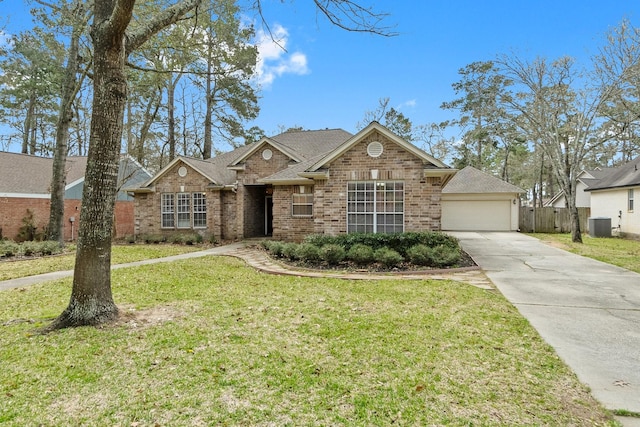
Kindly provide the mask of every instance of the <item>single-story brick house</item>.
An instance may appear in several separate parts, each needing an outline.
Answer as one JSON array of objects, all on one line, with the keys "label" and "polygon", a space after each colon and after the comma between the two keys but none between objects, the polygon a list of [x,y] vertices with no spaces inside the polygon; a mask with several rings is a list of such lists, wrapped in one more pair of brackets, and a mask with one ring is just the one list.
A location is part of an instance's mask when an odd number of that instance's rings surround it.
[{"label": "single-story brick house", "polygon": [[640,238],[640,204],[634,200],[640,199],[640,156],[619,167],[609,169],[608,173],[601,177],[588,180],[586,191],[591,194],[591,217],[611,218],[611,226],[623,234],[631,237]]},{"label": "single-story brick house", "polygon": [[[23,154],[0,151],[0,234],[5,238],[16,239],[24,218],[31,214],[38,233],[43,232],[49,221],[50,209],[50,192],[54,159]],[[80,216],[81,202],[87,158],[83,156],[69,156],[66,162],[66,175],[64,221],[64,239],[68,241],[76,239]],[[133,234],[133,198],[124,191],[119,191],[117,200],[115,224],[116,236],[121,237]],[[152,175],[131,158],[124,155],[120,160],[119,181],[121,186],[132,186],[149,179]]]},{"label": "single-story brick house", "polygon": [[128,189],[135,197],[135,235],[184,233],[193,231],[220,239],[237,239],[272,235],[275,239],[298,241],[308,234],[321,233],[333,235],[354,232],[391,232],[441,230],[442,190],[456,171],[398,136],[377,122],[373,122],[355,135],[339,129],[308,131],[289,131],[239,148],[207,160],[177,157],[142,186]]}]

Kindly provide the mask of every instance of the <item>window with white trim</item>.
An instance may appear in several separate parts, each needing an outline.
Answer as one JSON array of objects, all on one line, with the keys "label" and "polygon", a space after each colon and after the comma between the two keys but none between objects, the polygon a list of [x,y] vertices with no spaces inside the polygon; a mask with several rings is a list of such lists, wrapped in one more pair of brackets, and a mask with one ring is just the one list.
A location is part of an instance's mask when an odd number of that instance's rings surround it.
[{"label": "window with white trim", "polygon": [[205,193],[193,193],[193,228],[207,228],[207,210]]},{"label": "window with white trim", "polygon": [[162,193],[161,198],[161,228],[175,228],[175,216],[174,193]]},{"label": "window with white trim", "polygon": [[299,186],[294,186],[294,191],[292,195],[292,216],[297,217],[309,217],[313,216],[313,186]]},{"label": "window with white trim", "polygon": [[177,228],[191,228],[191,193],[177,193]]},{"label": "window with white trim", "polygon": [[207,228],[207,212],[206,197],[205,193],[199,192],[194,193],[161,193],[161,228],[178,228],[182,229],[193,228]]},{"label": "window with white trim", "polygon": [[356,181],[347,183],[347,233],[359,232],[366,233],[398,233],[404,231],[404,181]]},{"label": "window with white trim", "polygon": [[634,189],[629,189],[628,192],[628,210],[629,212],[633,212],[634,210]]}]

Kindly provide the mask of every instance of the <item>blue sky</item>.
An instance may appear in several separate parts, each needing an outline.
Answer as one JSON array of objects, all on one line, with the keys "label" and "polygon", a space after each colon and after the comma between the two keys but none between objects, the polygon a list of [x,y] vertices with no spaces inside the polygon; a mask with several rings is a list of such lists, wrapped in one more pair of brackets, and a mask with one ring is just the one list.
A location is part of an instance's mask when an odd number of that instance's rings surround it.
[{"label": "blue sky", "polygon": [[[263,0],[265,16],[275,34],[279,34],[287,52],[266,44],[262,45],[263,62],[260,69],[263,83],[260,117],[250,125],[258,125],[270,136],[282,128],[301,126],[306,129],[341,128],[354,133],[366,111],[375,109],[380,98],[389,97],[391,106],[399,110],[416,125],[442,121],[453,117],[453,113],[439,109],[442,102],[452,100],[455,96],[450,85],[459,79],[458,70],[471,62],[492,59],[498,54],[516,52],[521,56],[554,58],[567,55],[586,61],[604,42],[606,33],[627,17],[635,26],[640,26],[640,3],[633,1],[610,0],[606,2],[589,0],[575,1],[518,1],[514,0],[458,1],[397,0],[393,1],[361,0],[363,4],[388,13],[385,23],[392,26],[399,35],[390,38],[344,31],[333,26],[315,11],[312,0]],[[0,4],[0,25],[5,24],[4,32],[13,33],[28,26],[27,5],[21,0],[2,0]]]},{"label": "blue sky", "polygon": [[307,129],[340,128],[353,132],[366,111],[375,109],[380,98],[389,97],[391,106],[398,109],[416,124],[438,122],[452,117],[452,113],[439,108],[441,103],[456,98],[450,86],[459,79],[458,70],[471,62],[492,59],[498,54],[516,52],[521,56],[554,58],[565,55],[587,61],[604,42],[606,33],[627,17],[635,26],[640,26],[640,3],[629,1],[547,1],[488,0],[484,1],[446,1],[406,0],[366,2],[390,14],[386,23],[395,26],[398,36],[390,38],[346,32],[335,27],[314,12],[311,2],[298,0],[293,3],[268,0],[265,4],[267,19],[287,29],[287,55],[295,52],[306,57],[305,73],[288,72],[278,77],[262,92],[262,113],[256,123],[271,135],[280,126],[301,126]]}]

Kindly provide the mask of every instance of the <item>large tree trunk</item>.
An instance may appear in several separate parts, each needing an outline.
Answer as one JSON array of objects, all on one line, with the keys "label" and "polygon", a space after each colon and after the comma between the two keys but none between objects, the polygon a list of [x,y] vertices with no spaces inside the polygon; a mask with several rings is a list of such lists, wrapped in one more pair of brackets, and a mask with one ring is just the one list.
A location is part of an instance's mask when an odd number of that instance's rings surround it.
[{"label": "large tree trunk", "polygon": [[123,128],[123,119],[126,100],[125,50],[124,39],[125,30],[131,18],[132,0],[121,0],[117,4],[124,9],[113,19],[109,20],[114,4],[108,0],[96,5],[95,20],[92,35],[94,46],[94,91],[88,161],[85,179],[72,292],[69,307],[51,324],[50,329],[87,325],[95,325],[118,319],[118,309],[112,298],[110,268],[112,232],[114,207],[117,189],[118,164]]}]

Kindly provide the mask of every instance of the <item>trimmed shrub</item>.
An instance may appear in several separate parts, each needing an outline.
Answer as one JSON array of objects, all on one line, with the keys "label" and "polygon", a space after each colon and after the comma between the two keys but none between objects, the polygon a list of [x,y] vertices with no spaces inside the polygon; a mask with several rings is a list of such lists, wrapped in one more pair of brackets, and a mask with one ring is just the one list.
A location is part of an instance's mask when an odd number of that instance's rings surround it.
[{"label": "trimmed shrub", "polygon": [[271,255],[275,257],[279,257],[283,256],[283,243],[278,241],[271,241],[268,246],[268,250]]},{"label": "trimmed shrub", "polygon": [[289,259],[290,260],[297,260],[297,254],[298,244],[290,242],[291,243],[284,243],[282,250],[282,256]]},{"label": "trimmed shrub", "polygon": [[360,265],[364,265],[373,262],[374,258],[374,250],[369,246],[363,244],[357,243],[352,246],[347,252],[347,258]]},{"label": "trimmed shrub", "polygon": [[0,241],[0,256],[5,257],[10,257],[17,256],[20,252],[20,245],[15,242],[8,240]]},{"label": "trimmed shrub", "polygon": [[296,253],[296,257],[300,260],[307,262],[314,262],[320,260],[320,248],[310,243],[302,243],[297,246]]},{"label": "trimmed shrub", "polygon": [[407,256],[411,263],[423,266],[427,266],[431,264],[432,254],[432,249],[424,244],[420,244],[410,247],[407,251]]},{"label": "trimmed shrub", "polygon": [[23,242],[20,246],[20,252],[25,256],[32,256],[37,255],[42,252],[41,251],[41,244],[37,242],[31,241],[25,241],[27,242]]},{"label": "trimmed shrub", "polygon": [[398,252],[394,250],[389,248],[384,247],[377,249],[374,253],[374,257],[376,261],[382,264],[386,267],[390,268],[396,266],[401,263],[404,259]]},{"label": "trimmed shrub", "polygon": [[183,244],[184,242],[184,238],[185,236],[181,234],[174,234],[170,236],[169,236],[167,240],[169,243],[174,244]]},{"label": "trimmed shrub", "polygon": [[334,236],[322,234],[313,234],[307,235],[304,239],[304,243],[310,243],[320,248],[328,244],[335,244],[338,236]]},{"label": "trimmed shrub", "polygon": [[432,248],[432,264],[437,267],[445,267],[454,265],[460,261],[461,257],[460,250],[457,248],[453,248],[443,245]]},{"label": "trimmed shrub", "polygon": [[44,255],[49,255],[58,254],[62,252],[62,249],[58,241],[45,241],[41,243],[41,248],[40,252]]},{"label": "trimmed shrub", "polygon": [[157,234],[149,234],[142,237],[143,241],[147,244],[158,244],[167,240],[164,236]]},{"label": "trimmed shrub", "polygon": [[326,262],[330,265],[336,265],[343,261],[346,257],[346,253],[345,248],[341,246],[336,244],[326,244],[321,247],[320,252],[321,259]]}]

